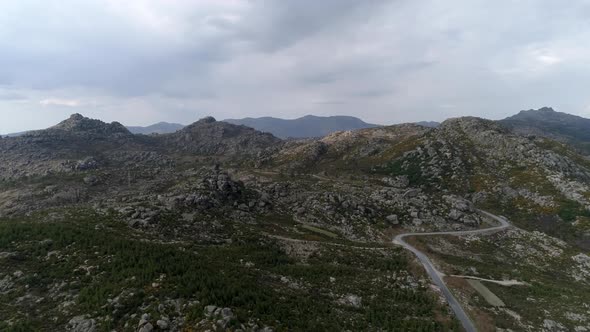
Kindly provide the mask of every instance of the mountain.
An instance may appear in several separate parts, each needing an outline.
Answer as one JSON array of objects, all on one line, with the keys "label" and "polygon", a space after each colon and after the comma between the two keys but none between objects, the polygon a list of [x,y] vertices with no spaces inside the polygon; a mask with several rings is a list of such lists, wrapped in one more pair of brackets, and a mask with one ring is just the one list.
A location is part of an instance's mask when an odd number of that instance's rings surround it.
[{"label": "mountain", "polygon": [[226,155],[239,154],[244,155],[257,153],[265,149],[279,145],[282,141],[269,133],[263,133],[246,126],[217,121],[212,117],[206,117],[172,134],[167,135],[163,137],[165,144],[173,148],[179,149],[184,152],[206,155]]},{"label": "mountain", "polygon": [[515,115],[499,121],[521,135],[535,135],[548,137],[571,144],[585,154],[590,156],[590,119],[565,113],[554,111],[552,108],[544,107],[537,110],[528,110],[522,111]]},{"label": "mountain", "polygon": [[227,119],[222,121],[247,126],[263,132],[268,132],[280,138],[299,138],[322,137],[334,132],[367,128],[377,127],[377,125],[369,124],[356,117],[344,116],[334,116],[324,117],[309,115],[300,118],[289,120],[270,117],[235,119]]},{"label": "mountain", "polygon": [[[0,330],[60,331],[137,330],[322,331],[326,330],[461,331],[461,321],[455,313],[459,305],[479,330],[546,331],[582,331],[590,320],[587,310],[590,287],[590,160],[563,142],[539,135],[523,135],[501,122],[471,117],[448,119],[435,128],[413,123],[334,132],[322,137],[287,141],[249,127],[205,118],[171,134],[136,136],[118,122],[107,123],[75,114],[55,126],[16,137],[0,138],[0,268]],[[413,253],[391,240],[405,233],[405,242],[430,259],[438,271],[426,271]],[[509,219],[511,227],[482,232],[498,222],[483,210]],[[451,293],[441,291],[430,278],[434,272]],[[449,294],[453,294],[455,306],[449,306]]]},{"label": "mountain", "polygon": [[42,131],[30,132],[26,133],[29,135],[33,135],[41,133],[65,133],[87,135],[89,136],[96,135],[100,136],[105,135],[114,135],[118,134],[123,135],[129,135],[130,131],[121,124],[117,122],[105,123],[99,120],[87,118],[77,113],[72,115],[67,119],[54,126]]},{"label": "mountain", "polygon": [[135,134],[143,134],[147,135],[152,134],[162,134],[173,133],[185,127],[185,126],[181,124],[164,122],[160,122],[146,127],[136,126],[127,126],[127,129],[131,132]]}]

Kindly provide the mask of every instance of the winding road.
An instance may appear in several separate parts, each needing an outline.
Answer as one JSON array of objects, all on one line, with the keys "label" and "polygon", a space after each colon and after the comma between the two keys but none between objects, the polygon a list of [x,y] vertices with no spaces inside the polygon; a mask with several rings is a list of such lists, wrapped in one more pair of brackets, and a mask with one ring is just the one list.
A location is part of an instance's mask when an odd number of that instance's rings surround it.
[{"label": "winding road", "polygon": [[509,222],[503,218],[481,210],[479,212],[486,216],[498,221],[501,225],[483,229],[465,231],[454,231],[436,232],[414,233],[403,233],[395,236],[393,243],[400,245],[414,253],[423,265],[431,278],[434,282],[441,290],[451,308],[467,332],[476,332],[477,330],[469,317],[461,305],[453,295],[445,283],[442,278],[443,274],[435,268],[430,259],[422,252],[411,245],[404,241],[404,238],[410,236],[422,236],[445,235],[462,235],[488,233],[502,230],[510,226]]}]

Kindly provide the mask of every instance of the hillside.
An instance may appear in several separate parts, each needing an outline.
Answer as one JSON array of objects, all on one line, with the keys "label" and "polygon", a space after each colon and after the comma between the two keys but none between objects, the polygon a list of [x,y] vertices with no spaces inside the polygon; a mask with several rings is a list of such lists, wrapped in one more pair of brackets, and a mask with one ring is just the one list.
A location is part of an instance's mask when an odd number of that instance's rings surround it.
[{"label": "hillside", "polygon": [[[514,226],[492,234],[422,237],[408,240],[432,259],[452,292],[480,330],[509,329],[516,331],[573,330],[589,322],[590,264],[590,162],[566,144],[541,136],[522,136],[498,122],[471,117],[448,119],[436,128],[407,124],[335,132],[323,137],[286,141],[248,127],[204,118],[176,132],[159,135],[134,135],[118,123],[106,123],[76,114],[53,127],[18,137],[0,139],[0,297],[0,329],[52,331],[83,329],[134,331],[144,327],[173,330],[349,330],[401,330],[446,331],[459,329],[458,320],[413,255],[390,242],[399,233],[479,230],[494,224],[480,209],[508,217]],[[497,296],[492,305],[486,302],[487,291]]]},{"label": "hillside", "polygon": [[532,110],[522,111],[515,115],[502,120],[499,122],[511,128],[517,133],[525,135],[535,135],[548,137],[571,144],[585,154],[590,156],[590,119],[555,111],[551,108],[546,107],[536,110]]},{"label": "hillside", "polygon": [[267,132],[281,138],[301,138],[322,137],[334,132],[341,131],[377,127],[377,125],[369,124],[355,117],[343,116],[336,116],[324,117],[310,115],[299,118],[290,120],[270,117],[235,119],[227,119],[222,121],[234,124],[244,125],[263,132]]}]

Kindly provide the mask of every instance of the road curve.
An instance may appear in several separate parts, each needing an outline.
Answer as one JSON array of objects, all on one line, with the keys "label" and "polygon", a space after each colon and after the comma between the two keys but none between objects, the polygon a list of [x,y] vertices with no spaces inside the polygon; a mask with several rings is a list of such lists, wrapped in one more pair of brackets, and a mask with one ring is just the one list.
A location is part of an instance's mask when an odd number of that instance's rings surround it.
[{"label": "road curve", "polygon": [[453,235],[460,235],[477,234],[495,232],[506,228],[510,226],[507,220],[487,212],[479,210],[479,212],[499,222],[501,225],[483,229],[465,231],[453,231],[437,232],[415,233],[403,233],[395,236],[393,242],[400,245],[414,253],[423,265],[431,278],[434,282],[441,290],[451,308],[467,332],[475,332],[477,331],[473,323],[461,305],[453,295],[441,277],[442,274],[436,269],[429,258],[423,253],[403,240],[406,236]]}]

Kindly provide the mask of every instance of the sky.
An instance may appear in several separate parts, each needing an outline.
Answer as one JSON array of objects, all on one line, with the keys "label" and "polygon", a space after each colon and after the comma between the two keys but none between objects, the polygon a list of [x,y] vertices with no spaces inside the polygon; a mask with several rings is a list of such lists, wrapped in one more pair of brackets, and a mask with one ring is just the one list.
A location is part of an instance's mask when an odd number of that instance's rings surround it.
[{"label": "sky", "polygon": [[294,118],[305,115],[353,115],[371,123],[388,124],[426,120],[440,121],[450,117],[470,115],[494,119],[504,118],[521,110],[550,106],[559,111],[590,117],[590,0],[497,0],[369,0],[83,0],[2,0],[0,6],[0,134],[49,127],[74,113],[129,125],[146,125],[161,121],[191,123],[207,115],[218,119],[267,116]]}]

